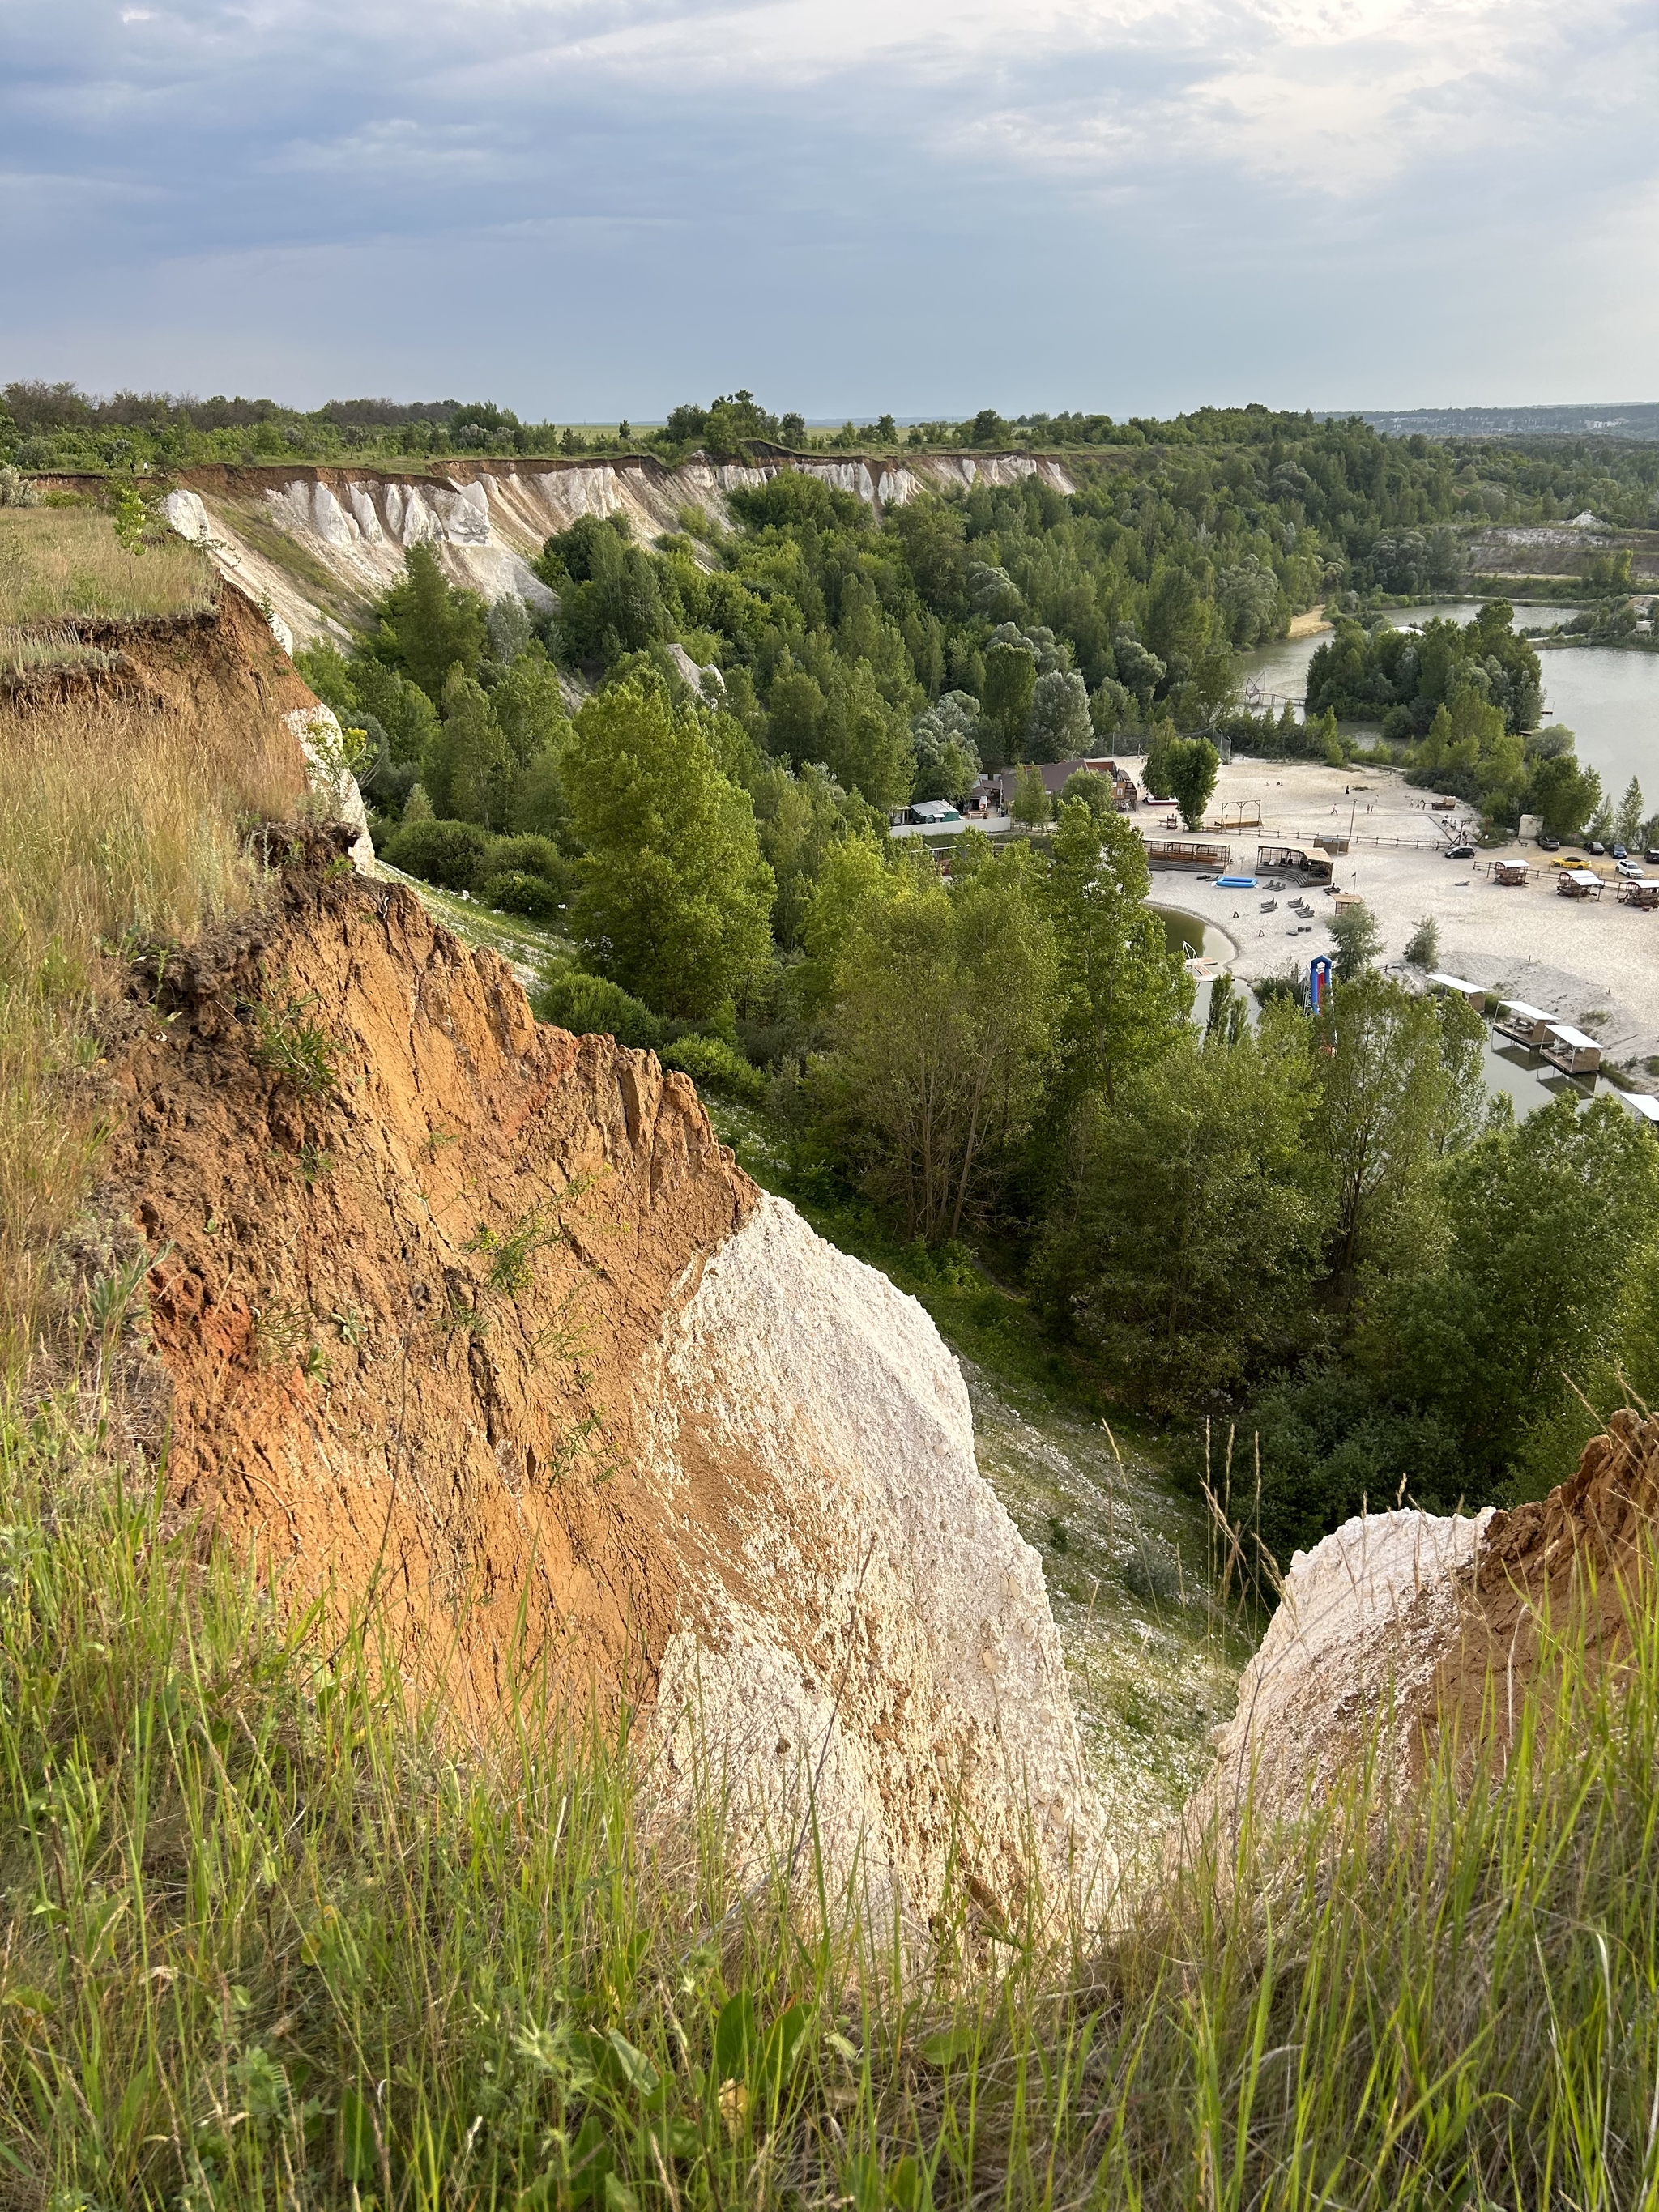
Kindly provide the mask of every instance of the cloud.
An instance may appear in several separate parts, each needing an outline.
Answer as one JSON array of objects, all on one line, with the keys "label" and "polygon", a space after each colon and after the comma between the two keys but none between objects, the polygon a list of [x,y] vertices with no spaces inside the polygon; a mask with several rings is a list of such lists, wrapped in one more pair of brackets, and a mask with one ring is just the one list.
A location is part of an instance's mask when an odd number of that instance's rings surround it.
[{"label": "cloud", "polygon": [[[1557,396],[1598,396],[1607,357],[1638,358],[1659,327],[1634,268],[1652,266],[1659,25],[1633,0],[198,0],[112,12],[98,0],[11,0],[0,113],[16,277],[8,370],[204,385],[216,372],[167,349],[203,348],[248,384],[296,313],[323,319],[302,352],[318,397],[343,380],[513,389],[531,407],[650,414],[689,391],[774,374],[809,411],[981,403],[1164,407],[1208,396],[1407,402],[1415,390],[1493,397],[1499,380],[1546,375]],[[470,305],[416,325],[398,289],[431,299],[435,280]],[[104,287],[112,310],[88,360],[86,288]],[[220,322],[185,311],[190,283],[212,285]],[[1644,261],[1583,246],[1618,235]],[[1535,307],[1570,296],[1569,319]]]}]

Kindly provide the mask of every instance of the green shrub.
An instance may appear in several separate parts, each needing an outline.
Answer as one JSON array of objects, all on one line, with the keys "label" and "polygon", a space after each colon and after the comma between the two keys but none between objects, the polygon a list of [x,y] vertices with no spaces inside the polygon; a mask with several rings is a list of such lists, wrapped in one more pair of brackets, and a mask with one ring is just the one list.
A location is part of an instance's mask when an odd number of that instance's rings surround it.
[{"label": "green shrub", "polygon": [[663,1065],[689,1074],[697,1084],[721,1091],[748,1103],[759,1104],[767,1092],[767,1079],[761,1071],[751,1066],[731,1044],[719,1038],[691,1034],[666,1047],[662,1053]]},{"label": "green shrub", "polygon": [[489,876],[520,872],[534,877],[562,890],[568,876],[568,866],[552,839],[535,833],[497,837],[489,846],[483,866]]},{"label": "green shrub", "polygon": [[495,909],[544,921],[556,920],[562,906],[557,887],[539,876],[520,870],[508,870],[486,877],[478,893],[484,903]]},{"label": "green shrub", "polygon": [[404,823],[389,841],[381,857],[390,865],[439,887],[458,890],[471,888],[483,857],[492,843],[489,832],[481,824],[455,820],[437,819]]},{"label": "green shrub", "polygon": [[649,1009],[612,981],[568,968],[550,976],[532,995],[532,1008],[540,1020],[578,1034],[610,1034],[621,1044],[637,1048],[655,1048],[663,1040],[665,1024]]}]

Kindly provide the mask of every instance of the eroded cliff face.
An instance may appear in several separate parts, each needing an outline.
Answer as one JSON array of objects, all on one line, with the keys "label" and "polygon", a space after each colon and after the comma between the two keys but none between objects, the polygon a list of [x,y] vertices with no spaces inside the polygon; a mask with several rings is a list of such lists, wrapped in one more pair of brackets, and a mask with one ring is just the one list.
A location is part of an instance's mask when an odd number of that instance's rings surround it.
[{"label": "eroded cliff face", "polygon": [[[684,507],[700,504],[715,522],[729,526],[728,493],[763,484],[783,466],[804,471],[880,508],[906,502],[921,490],[1016,482],[1032,473],[1064,493],[1076,486],[1054,457],[996,453],[763,459],[751,465],[690,460],[671,470],[641,456],[607,460],[446,461],[436,474],[321,467],[205,468],[185,472],[164,504],[170,521],[184,535],[208,544],[224,572],[271,605],[299,644],[344,631],[306,571],[335,580],[348,602],[362,605],[400,574],[406,547],[429,543],[451,579],[495,598],[514,592],[533,608],[550,605],[553,597],[528,567],[547,537],[585,514],[626,516],[642,541],[678,527]],[[293,552],[272,543],[273,530]]]},{"label": "eroded cliff face", "polygon": [[333,834],[276,839],[284,862],[270,910],[136,977],[118,1074],[124,1101],[105,1205],[136,1224],[151,1249],[150,1333],[171,1386],[170,1495],[256,1561],[290,1609],[319,1600],[329,1622],[369,1606],[403,1664],[484,1729],[525,1669],[548,1668],[570,1705],[638,1703],[665,1810],[684,1804],[700,1762],[730,1784],[738,1856],[794,1848],[809,1783],[819,1792],[832,1877],[853,1869],[920,1920],[937,1904],[951,1863],[1010,1913],[1034,1869],[1054,1890],[1103,1869],[1100,1811],[1087,1786],[1039,1565],[976,1471],[962,1379],[923,1311],[759,1194],[715,1139],[691,1084],[646,1054],[539,1026],[502,963],[459,945],[406,891],[353,876]]},{"label": "eroded cliff face", "polygon": [[1624,1410],[1587,1447],[1577,1473],[1540,1503],[1467,1517],[1402,1511],[1354,1517],[1309,1553],[1297,1553],[1262,1644],[1243,1676],[1234,1718],[1219,1735],[1215,1770],[1188,1809],[1187,1834],[1196,1838],[1215,1816],[1231,1829],[1249,1802],[1268,1825],[1323,1805],[1356,1761],[1375,1747],[1388,1780],[1407,1787],[1421,1775],[1446,1731],[1465,1757],[1485,1746],[1506,1753],[1548,1640],[1581,1641],[1593,1664],[1619,1665],[1629,1647],[1631,1609],[1653,1601],[1653,1544],[1659,1524],[1659,1422]]}]

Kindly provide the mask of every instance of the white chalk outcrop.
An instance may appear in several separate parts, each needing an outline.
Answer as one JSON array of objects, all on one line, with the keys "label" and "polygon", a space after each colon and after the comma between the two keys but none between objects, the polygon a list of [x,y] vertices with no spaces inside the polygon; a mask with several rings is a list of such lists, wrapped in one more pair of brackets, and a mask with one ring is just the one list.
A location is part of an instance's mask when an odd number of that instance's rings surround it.
[{"label": "white chalk outcrop", "polygon": [[358,783],[345,761],[343,732],[332,709],[322,704],[290,710],[283,718],[304,752],[312,790],[331,817],[355,832],[349,854],[355,866],[364,872],[373,869],[375,855],[364,801]]},{"label": "white chalk outcrop", "polygon": [[1063,493],[1076,486],[1054,457],[1007,453],[892,457],[766,457],[751,463],[716,463],[696,457],[671,470],[644,458],[447,461],[441,475],[417,469],[402,477],[378,469],[307,468],[272,486],[261,470],[252,495],[179,487],[163,503],[173,528],[207,548],[220,568],[275,610],[301,643],[350,635],[332,611],[307,594],[302,565],[276,559],[243,519],[249,496],[258,500],[270,522],[360,602],[378,594],[401,573],[406,548],[428,543],[451,579],[493,599],[513,593],[539,611],[554,606],[555,598],[529,565],[548,538],[584,515],[624,517],[642,543],[678,527],[684,507],[700,504],[717,524],[730,524],[729,493],[763,485],[783,468],[799,469],[880,509],[927,491],[1015,483],[1032,474]]},{"label": "white chalk outcrop", "polygon": [[1218,1733],[1215,1767],[1187,1809],[1187,1832],[1197,1835],[1212,1816],[1234,1823],[1249,1801],[1257,1820],[1271,1825],[1322,1805],[1343,1771],[1370,1741],[1403,1778],[1411,1770],[1435,1674],[1464,1620],[1462,1572],[1477,1562],[1492,1508],[1471,1517],[1405,1510],[1354,1516],[1309,1553],[1297,1552],[1263,1641],[1241,1679],[1234,1718]]},{"label": "white chalk outcrop", "polygon": [[951,1879],[988,1917],[1018,1918],[1033,1872],[1050,1906],[1078,1895],[1096,1915],[1107,1908],[1116,1874],[1098,1801],[1088,1782],[1040,1562],[977,1469],[966,1385],[927,1312],[880,1274],[823,1243],[784,1201],[764,1196],[743,1228],[705,1261],[641,1378],[635,1417],[650,1470],[682,1528],[688,1579],[682,1622],[664,1653],[651,1739],[665,1810],[690,1811],[712,1778],[728,1791],[731,1844],[748,1880],[782,1863],[810,1882],[821,1850],[833,1889],[855,1876],[871,1899],[920,1931]]}]

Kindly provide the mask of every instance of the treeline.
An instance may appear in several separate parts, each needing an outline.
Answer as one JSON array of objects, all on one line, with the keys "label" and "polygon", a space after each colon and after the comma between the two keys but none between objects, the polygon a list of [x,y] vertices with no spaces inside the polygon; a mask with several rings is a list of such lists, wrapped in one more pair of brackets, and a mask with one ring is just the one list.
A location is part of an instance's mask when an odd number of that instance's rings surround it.
[{"label": "treeline", "polygon": [[525,419],[491,401],[339,399],[307,411],[270,399],[126,391],[99,398],[69,382],[16,379],[0,387],[0,462],[30,470],[114,470],[349,457],[426,461],[456,453],[542,456],[651,453],[670,465],[696,451],[734,460],[768,445],[788,451],[1066,450],[1075,467],[1180,476],[1200,457],[1242,453],[1270,472],[1287,459],[1303,473],[1305,514],[1344,556],[1343,585],[1403,596],[1455,586],[1461,569],[1460,534],[1484,523],[1553,521],[1589,509],[1619,528],[1643,527],[1659,517],[1659,448],[1611,440],[1536,442],[1385,437],[1357,417],[1334,422],[1264,408],[1202,409],[1169,419],[1063,411],[1006,417],[995,409],[901,428],[890,414],[831,432],[808,428],[799,411],[771,412],[747,390],[673,408],[664,424],[647,428]]}]

